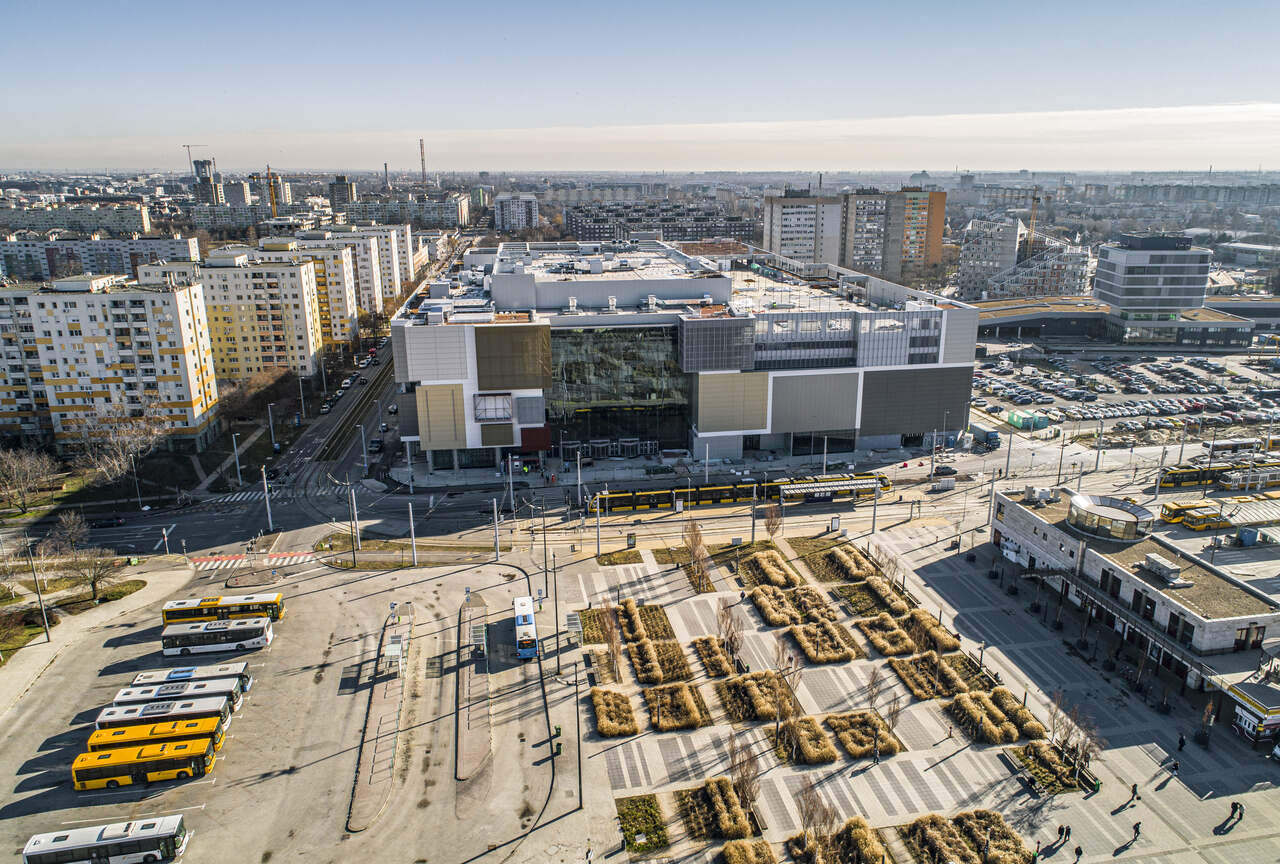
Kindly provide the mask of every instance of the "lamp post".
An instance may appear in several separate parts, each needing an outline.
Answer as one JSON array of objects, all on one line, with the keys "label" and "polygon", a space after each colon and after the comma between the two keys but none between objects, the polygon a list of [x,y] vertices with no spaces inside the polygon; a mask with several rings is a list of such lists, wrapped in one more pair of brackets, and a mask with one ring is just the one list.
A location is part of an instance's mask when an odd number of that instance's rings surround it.
[{"label": "lamp post", "polygon": [[238,433],[232,433],[233,445],[233,453],[235,461],[237,476],[237,486],[241,486],[243,482],[242,478],[240,462],[238,455]]},{"label": "lamp post", "polygon": [[269,431],[270,433],[270,438],[274,452],[277,448],[272,409],[275,403],[269,403],[267,407]]},{"label": "lamp post", "polygon": [[136,462],[134,454],[130,454],[131,465],[135,483],[135,492],[139,509],[140,511],[143,507],[140,491],[140,486]]},{"label": "lamp post", "polygon": [[364,473],[367,477],[368,471],[368,454],[365,436],[365,429],[363,424],[357,424],[357,426],[360,431],[362,447],[362,462]]},{"label": "lamp post", "polygon": [[559,640],[558,584],[557,559],[557,553],[552,553],[552,577],[551,584],[553,596],[554,623],[554,627],[556,650],[556,675],[561,674],[561,648]]}]

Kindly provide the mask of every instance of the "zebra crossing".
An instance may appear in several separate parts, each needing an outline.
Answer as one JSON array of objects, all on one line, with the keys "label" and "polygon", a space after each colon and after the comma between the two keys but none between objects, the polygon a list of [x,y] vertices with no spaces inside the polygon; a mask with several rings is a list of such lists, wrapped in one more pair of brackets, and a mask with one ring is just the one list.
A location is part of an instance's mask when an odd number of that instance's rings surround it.
[{"label": "zebra crossing", "polygon": [[[246,561],[246,555],[242,554],[197,557],[190,560],[197,570],[205,571],[234,568],[244,565]],[[256,559],[256,565],[262,567],[281,567],[311,562],[316,560],[316,556],[312,553],[280,553],[269,555]]]}]

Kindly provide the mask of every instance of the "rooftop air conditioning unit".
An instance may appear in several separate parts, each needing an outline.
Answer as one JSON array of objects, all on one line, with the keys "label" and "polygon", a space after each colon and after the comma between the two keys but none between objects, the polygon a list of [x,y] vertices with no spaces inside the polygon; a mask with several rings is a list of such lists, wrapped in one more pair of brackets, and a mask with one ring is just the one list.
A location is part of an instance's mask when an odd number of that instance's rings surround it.
[{"label": "rooftop air conditioning unit", "polygon": [[1143,562],[1145,568],[1170,582],[1178,581],[1181,571],[1181,567],[1158,554],[1148,553]]},{"label": "rooftop air conditioning unit", "polygon": [[568,308],[565,310],[566,314],[578,314],[577,301],[576,296],[570,296],[568,299]]},{"label": "rooftop air conditioning unit", "polygon": [[713,301],[710,293],[705,293],[702,297],[702,305],[711,305]]},{"label": "rooftop air conditioning unit", "polygon": [[648,311],[652,312],[657,310],[657,300],[656,295],[651,294],[647,296],[647,301],[646,306]]},{"label": "rooftop air conditioning unit", "polygon": [[617,313],[617,300],[616,296],[608,296],[608,311],[612,313]]},{"label": "rooftop air conditioning unit", "polygon": [[1036,502],[1045,502],[1055,500],[1055,490],[1050,488],[1031,486],[1025,486],[1024,494],[1025,500]]}]

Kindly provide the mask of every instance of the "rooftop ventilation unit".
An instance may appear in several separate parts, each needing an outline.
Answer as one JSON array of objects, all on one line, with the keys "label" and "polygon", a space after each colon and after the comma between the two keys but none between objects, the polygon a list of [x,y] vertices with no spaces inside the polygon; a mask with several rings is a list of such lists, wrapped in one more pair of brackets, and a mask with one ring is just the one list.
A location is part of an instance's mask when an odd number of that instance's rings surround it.
[{"label": "rooftop ventilation unit", "polygon": [[652,312],[657,311],[657,299],[656,295],[651,294],[647,296],[646,307],[647,311]]},{"label": "rooftop ventilation unit", "polygon": [[712,295],[708,293],[704,293],[701,301],[703,305],[711,305],[713,301]]},{"label": "rooftop ventilation unit", "polygon": [[1184,579],[1181,574],[1181,566],[1158,554],[1148,553],[1140,566],[1166,582],[1171,587],[1186,587],[1192,584],[1189,580]]},{"label": "rooftop ventilation unit", "polygon": [[1056,490],[1046,487],[1026,486],[1024,493],[1025,500],[1033,502],[1046,502],[1056,500]]}]

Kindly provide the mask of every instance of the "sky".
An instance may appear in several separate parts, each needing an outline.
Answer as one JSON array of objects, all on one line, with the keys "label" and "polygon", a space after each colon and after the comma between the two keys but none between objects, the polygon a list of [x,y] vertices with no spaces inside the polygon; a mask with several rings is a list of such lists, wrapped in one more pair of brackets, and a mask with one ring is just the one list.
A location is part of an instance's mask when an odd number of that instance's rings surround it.
[{"label": "sky", "polygon": [[929,168],[1066,170],[1275,168],[1280,158],[1280,53],[1266,49],[1263,34],[1280,32],[1280,3],[1235,0],[1226,8],[1207,3],[1136,0],[1044,4],[980,0],[941,2],[652,0],[633,6],[550,0],[537,4],[494,1],[479,6],[387,0],[366,6],[329,2],[252,4],[231,0],[199,8],[149,2],[7,2],[4,54],[9,75],[0,97],[0,169],[186,170],[185,142],[226,170],[289,169],[417,169],[419,136],[427,140],[429,168],[436,170],[911,170]]}]

